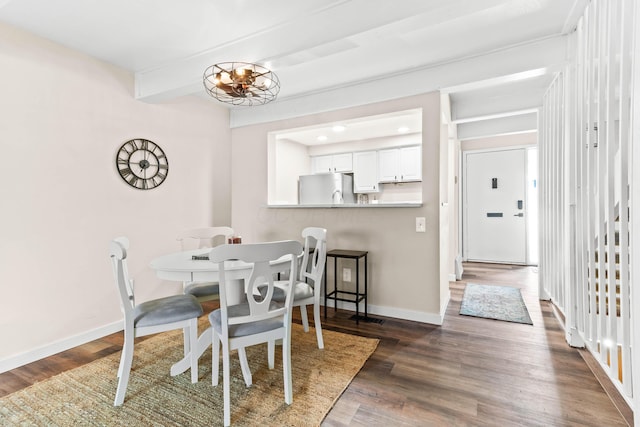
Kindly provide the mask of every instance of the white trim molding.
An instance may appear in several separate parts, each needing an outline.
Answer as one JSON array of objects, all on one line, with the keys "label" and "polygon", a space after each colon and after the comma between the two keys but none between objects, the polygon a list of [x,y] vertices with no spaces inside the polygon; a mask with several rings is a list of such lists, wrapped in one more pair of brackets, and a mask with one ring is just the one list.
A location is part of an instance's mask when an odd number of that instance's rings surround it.
[{"label": "white trim molding", "polygon": [[123,330],[123,321],[119,321],[60,340],[34,349],[26,352],[8,357],[0,360],[0,373],[5,372],[36,361],[92,341]]},{"label": "white trim molding", "polygon": [[[379,306],[368,304],[368,314],[378,315],[393,318],[401,319],[436,325],[441,326],[444,320],[444,309],[441,314],[423,312],[392,307]],[[355,312],[355,305],[352,303],[338,301],[337,304],[338,309]],[[327,310],[333,310],[334,306],[333,302],[329,302],[327,306]],[[360,303],[359,311],[362,316],[364,313],[364,305]],[[449,299],[447,298],[447,303]]]}]

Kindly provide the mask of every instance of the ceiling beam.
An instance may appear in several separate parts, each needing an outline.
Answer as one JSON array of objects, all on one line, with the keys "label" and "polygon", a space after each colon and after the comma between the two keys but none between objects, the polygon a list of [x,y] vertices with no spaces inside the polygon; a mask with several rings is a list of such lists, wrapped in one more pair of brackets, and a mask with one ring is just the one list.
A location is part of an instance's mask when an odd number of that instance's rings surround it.
[{"label": "ceiling beam", "polygon": [[537,131],[537,112],[530,112],[530,113],[478,121],[457,124],[457,135],[459,140],[466,140],[480,138],[484,138],[492,136],[504,135]]},{"label": "ceiling beam", "polygon": [[538,108],[542,105],[541,91],[528,93],[530,92],[516,92],[511,95],[507,95],[499,97],[487,97],[482,99],[478,99],[474,97],[465,97],[460,100],[452,99],[452,121],[460,123],[463,122],[475,121],[490,116],[507,115],[511,112],[530,111]]},{"label": "ceiling beam", "polygon": [[390,76],[337,88],[279,99],[272,103],[260,107],[244,108],[233,108],[230,113],[231,128],[285,119],[401,98],[440,90],[445,88],[498,78],[541,69],[545,69],[547,73],[553,73],[561,69],[567,58],[566,45],[566,36],[556,36],[534,42],[470,57],[434,66],[409,70],[403,74]]}]

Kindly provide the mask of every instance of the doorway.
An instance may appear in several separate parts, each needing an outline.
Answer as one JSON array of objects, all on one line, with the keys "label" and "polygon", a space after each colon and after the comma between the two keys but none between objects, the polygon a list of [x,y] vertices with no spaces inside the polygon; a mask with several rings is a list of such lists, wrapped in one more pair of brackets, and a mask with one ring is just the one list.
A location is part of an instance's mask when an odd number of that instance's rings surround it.
[{"label": "doorway", "polygon": [[514,148],[465,152],[463,156],[463,259],[471,261],[512,264],[537,264],[537,240],[536,236],[537,216],[537,148]]}]

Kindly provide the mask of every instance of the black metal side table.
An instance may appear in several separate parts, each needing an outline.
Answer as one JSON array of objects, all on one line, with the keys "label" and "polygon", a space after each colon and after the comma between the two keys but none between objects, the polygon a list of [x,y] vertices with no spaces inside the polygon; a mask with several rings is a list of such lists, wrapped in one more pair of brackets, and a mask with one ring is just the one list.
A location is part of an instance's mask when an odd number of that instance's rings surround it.
[{"label": "black metal side table", "polygon": [[[325,319],[327,316],[327,301],[330,299],[334,300],[334,310],[337,309],[337,301],[356,303],[356,322],[358,325],[360,319],[359,310],[359,305],[360,301],[364,300],[364,319],[367,319],[367,259],[368,251],[347,250],[335,249],[326,253],[327,262],[325,264],[324,279],[325,283],[324,290],[324,311]],[[338,258],[348,259],[352,259],[356,260],[356,292],[339,290],[337,284],[337,270]],[[327,286],[327,265],[331,257],[334,261],[334,284],[333,291],[328,293]],[[364,259],[364,291],[360,293],[360,260]]]}]

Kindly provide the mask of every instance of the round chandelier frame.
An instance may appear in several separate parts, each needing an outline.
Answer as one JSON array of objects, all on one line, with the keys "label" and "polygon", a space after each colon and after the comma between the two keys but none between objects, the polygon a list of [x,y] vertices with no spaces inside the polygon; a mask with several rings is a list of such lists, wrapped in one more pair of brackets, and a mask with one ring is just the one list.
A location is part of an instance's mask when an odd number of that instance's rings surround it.
[{"label": "round chandelier frame", "polygon": [[243,62],[225,62],[212,65],[206,69],[203,76],[203,84],[208,94],[222,102],[234,105],[262,105],[274,101],[280,89],[280,83],[276,74],[261,65]]}]

